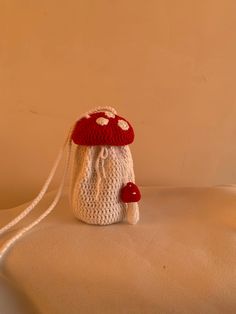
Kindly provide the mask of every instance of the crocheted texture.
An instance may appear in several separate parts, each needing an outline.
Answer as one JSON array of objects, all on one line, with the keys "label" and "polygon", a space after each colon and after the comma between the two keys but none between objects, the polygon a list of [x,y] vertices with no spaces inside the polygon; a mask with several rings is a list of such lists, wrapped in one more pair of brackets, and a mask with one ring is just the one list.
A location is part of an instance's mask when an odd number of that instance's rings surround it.
[{"label": "crocheted texture", "polygon": [[[129,182],[135,180],[134,176],[132,155],[128,146],[117,147],[113,146],[106,146],[106,151],[107,153],[104,159],[101,159],[101,152],[104,147],[100,146],[76,146],[74,153],[74,159],[70,187],[70,202],[75,216],[79,219],[87,223],[92,224],[105,225],[115,223],[123,220],[126,216],[126,212],[127,204],[123,203],[120,197],[121,188]],[[99,168],[96,172],[96,162],[99,161]],[[101,180],[98,179],[101,175],[101,171],[102,170],[103,176]],[[97,186],[98,180],[99,182],[99,187]]]},{"label": "crocheted texture", "polygon": [[128,121],[123,118],[108,111],[102,111],[89,114],[84,117],[77,122],[76,126],[72,135],[72,139],[75,144],[82,145],[105,145],[120,146],[127,145],[133,142],[134,138],[134,132],[132,127]]}]

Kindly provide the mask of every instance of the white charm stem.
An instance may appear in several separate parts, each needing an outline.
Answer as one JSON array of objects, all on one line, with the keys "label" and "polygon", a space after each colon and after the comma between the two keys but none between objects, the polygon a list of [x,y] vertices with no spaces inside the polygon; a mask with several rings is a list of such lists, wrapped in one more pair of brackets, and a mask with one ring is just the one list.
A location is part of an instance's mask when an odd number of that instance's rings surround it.
[{"label": "white charm stem", "polygon": [[136,202],[132,203],[128,203],[127,212],[127,220],[129,224],[136,224],[139,220],[139,210],[138,203]]}]

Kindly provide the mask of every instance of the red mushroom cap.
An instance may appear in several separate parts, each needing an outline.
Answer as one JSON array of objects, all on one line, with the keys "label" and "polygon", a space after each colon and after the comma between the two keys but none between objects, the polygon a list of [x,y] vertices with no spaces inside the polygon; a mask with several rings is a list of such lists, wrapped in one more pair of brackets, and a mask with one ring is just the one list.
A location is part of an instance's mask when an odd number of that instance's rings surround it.
[{"label": "red mushroom cap", "polygon": [[74,143],[78,145],[88,145],[86,146],[100,145],[123,146],[132,143],[134,139],[134,132],[132,127],[129,122],[125,119],[109,111],[99,111],[88,115],[77,121],[76,125],[74,129],[71,137]]},{"label": "red mushroom cap", "polygon": [[130,182],[128,182],[121,190],[121,200],[125,203],[138,202],[141,198],[141,194],[138,188],[134,183]]}]

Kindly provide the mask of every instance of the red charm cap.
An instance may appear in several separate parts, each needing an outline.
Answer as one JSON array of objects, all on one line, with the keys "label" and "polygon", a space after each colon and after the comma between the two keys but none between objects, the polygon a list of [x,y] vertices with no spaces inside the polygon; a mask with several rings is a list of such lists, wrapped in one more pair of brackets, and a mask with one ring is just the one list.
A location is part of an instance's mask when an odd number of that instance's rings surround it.
[{"label": "red charm cap", "polygon": [[138,187],[133,183],[132,182],[128,182],[121,190],[121,200],[125,203],[138,202],[141,198],[141,194]]},{"label": "red charm cap", "polygon": [[88,146],[101,145],[122,146],[127,145],[133,142],[134,138],[134,132],[132,127],[130,123],[125,119],[109,111],[103,110],[105,111],[100,111],[89,114],[77,121],[76,125],[74,129],[71,137],[74,143],[78,145],[84,145]]}]

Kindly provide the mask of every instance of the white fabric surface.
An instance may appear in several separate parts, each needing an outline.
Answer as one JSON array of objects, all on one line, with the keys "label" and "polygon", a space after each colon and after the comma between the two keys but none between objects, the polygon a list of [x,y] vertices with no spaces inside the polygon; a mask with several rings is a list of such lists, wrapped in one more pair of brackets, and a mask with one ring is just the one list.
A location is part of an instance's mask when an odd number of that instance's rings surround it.
[{"label": "white fabric surface", "polygon": [[[32,304],[42,313],[48,314],[83,313],[177,313],[185,314],[236,313],[236,187],[226,187],[198,188],[142,188],[143,199],[140,203],[140,222],[134,226],[121,223],[108,226],[98,226],[88,225],[78,221],[73,215],[69,207],[67,191],[53,213],[14,245],[6,255],[1,266],[2,273],[19,287],[24,294],[19,294],[24,300],[24,304],[29,303],[29,313],[36,313],[32,308]],[[9,314],[12,304],[19,305],[15,300],[16,290],[10,291],[0,280],[0,288],[5,292],[0,294],[0,313]],[[24,208],[25,204],[16,208],[0,211],[1,225],[5,224]],[[47,207],[55,192],[51,192],[34,212],[21,225],[31,220]],[[14,233],[10,232],[0,239],[1,243]]]}]

